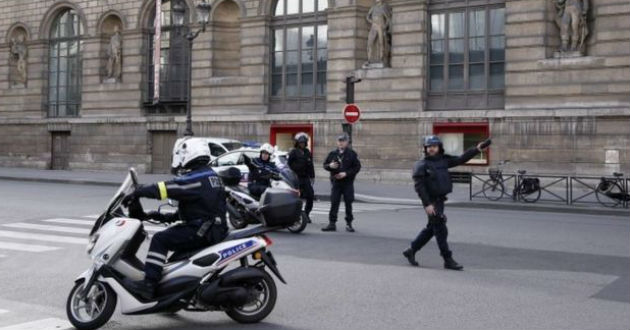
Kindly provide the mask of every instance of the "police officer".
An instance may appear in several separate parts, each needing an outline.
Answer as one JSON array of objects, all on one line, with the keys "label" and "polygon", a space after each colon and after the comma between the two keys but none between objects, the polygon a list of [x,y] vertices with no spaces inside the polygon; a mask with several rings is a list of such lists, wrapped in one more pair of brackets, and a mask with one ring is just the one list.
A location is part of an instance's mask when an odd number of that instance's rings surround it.
[{"label": "police officer", "polygon": [[183,223],[173,226],[155,234],[151,241],[145,264],[145,279],[140,281],[131,281],[127,283],[132,289],[145,299],[151,299],[162,276],[162,268],[166,261],[168,251],[181,251],[197,249],[215,244],[223,240],[227,234],[227,225],[225,219],[226,208],[225,203],[226,198],[224,188],[218,176],[208,165],[210,158],[210,151],[207,143],[199,139],[184,139],[177,142],[173,151],[173,169],[183,174],[170,181],[141,186],[124,199],[123,203],[130,208],[132,204],[139,205],[137,202],[140,197],[164,200],[168,198],[180,202],[177,211],[172,214],[161,214],[157,212],[150,212],[146,218],[152,218],[158,221],[165,222],[183,221]]},{"label": "police officer", "polygon": [[346,231],[351,232],[355,231],[352,225],[354,218],[352,212],[352,204],[354,200],[354,179],[362,167],[356,152],[349,147],[349,136],[345,133],[337,137],[337,149],[331,151],[324,162],[324,169],[330,172],[330,178],[332,186],[331,191],[331,207],[329,215],[329,225],[321,229],[324,231],[336,231],[336,224],[341,197],[343,196],[346,210]]},{"label": "police officer", "polygon": [[266,143],[261,146],[260,155],[259,157],[252,160],[246,159],[245,163],[246,163],[249,169],[248,183],[248,187],[250,194],[257,198],[261,196],[267,188],[271,186],[271,179],[279,179],[278,170],[276,166],[271,160],[271,158],[274,152],[274,148],[270,144]]},{"label": "police officer", "polygon": [[453,258],[447,242],[448,230],[446,224],[447,219],[444,213],[444,203],[446,199],[446,195],[452,191],[452,183],[448,169],[465,163],[477,155],[489,145],[489,140],[480,143],[475,147],[471,148],[459,157],[445,155],[441,140],[435,135],[425,137],[424,144],[424,159],[417,162],[413,170],[413,177],[416,191],[421,200],[428,218],[428,224],[411,243],[411,247],[402,253],[411,265],[415,266],[419,265],[415,258],[415,254],[435,235],[440,252],[444,260],[444,268],[454,270],[462,270],[463,266],[457,263]]},{"label": "police officer", "polygon": [[308,141],[308,137],[306,133],[298,133],[295,137],[295,142],[294,147],[290,152],[288,156],[288,167],[297,175],[299,182],[300,197],[305,200],[305,206],[304,211],[310,223],[310,212],[312,211],[314,198],[314,190],[311,182],[315,179],[315,174],[312,155],[307,147]]}]

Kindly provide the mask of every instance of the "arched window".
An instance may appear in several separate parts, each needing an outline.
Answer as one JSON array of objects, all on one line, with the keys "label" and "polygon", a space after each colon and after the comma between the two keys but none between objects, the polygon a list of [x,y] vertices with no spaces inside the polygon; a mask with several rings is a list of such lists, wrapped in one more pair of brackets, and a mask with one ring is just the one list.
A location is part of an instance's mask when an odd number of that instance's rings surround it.
[{"label": "arched window", "polygon": [[[157,105],[153,103],[154,97],[154,36],[155,8],[148,20],[148,32],[146,36],[147,51],[145,55],[147,59],[145,101],[146,109],[149,114],[184,114],[186,109],[188,81],[188,65],[190,65],[190,57],[188,53],[187,41],[184,37],[186,27],[189,21],[189,10],[185,1],[177,0],[162,0],[161,14],[160,57],[160,84],[159,101]],[[186,8],[185,22],[182,27],[174,27],[172,16],[172,7],[178,3]]]},{"label": "arched window", "polygon": [[48,64],[48,113],[49,117],[65,117],[78,115],[81,101],[81,60],[80,53],[82,26],[77,12],[72,9],[66,9],[55,18],[51,27]]},{"label": "arched window", "polygon": [[271,73],[271,93],[270,112],[302,112],[325,111],[327,56],[327,23],[326,10],[328,6],[328,0],[277,0],[272,23],[273,34]]}]

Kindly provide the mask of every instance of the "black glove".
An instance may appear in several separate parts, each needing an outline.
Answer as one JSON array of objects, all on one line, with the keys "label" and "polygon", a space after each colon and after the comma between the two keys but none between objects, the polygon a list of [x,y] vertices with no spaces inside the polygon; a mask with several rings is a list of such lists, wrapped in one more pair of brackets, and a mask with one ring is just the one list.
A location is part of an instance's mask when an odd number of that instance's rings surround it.
[{"label": "black glove", "polygon": [[252,159],[248,156],[245,154],[243,154],[243,162],[248,168],[255,167],[254,165],[253,167]]},{"label": "black glove", "polygon": [[131,204],[139,199],[139,197],[136,191],[135,191],[124,197],[121,204],[127,208],[129,208]]},{"label": "black glove", "polygon": [[281,178],[279,174],[277,173],[273,173],[271,177],[274,180],[281,180]]},{"label": "black glove", "polygon": [[134,218],[141,220],[145,220],[148,219],[147,215],[144,211],[142,206],[138,200],[137,198],[131,200],[128,204],[129,217]]},{"label": "black glove", "polygon": [[147,218],[155,220],[159,222],[165,223],[169,223],[173,222],[173,218],[168,216],[172,214],[163,214],[157,211],[151,211],[147,214]]}]

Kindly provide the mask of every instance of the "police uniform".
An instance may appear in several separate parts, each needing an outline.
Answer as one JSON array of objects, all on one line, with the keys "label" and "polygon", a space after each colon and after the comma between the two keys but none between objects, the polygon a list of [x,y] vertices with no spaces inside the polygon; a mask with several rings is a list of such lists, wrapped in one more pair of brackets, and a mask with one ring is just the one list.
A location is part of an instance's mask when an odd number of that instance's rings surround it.
[{"label": "police uniform", "polygon": [[304,210],[308,217],[312,211],[314,198],[314,192],[311,181],[315,176],[313,161],[311,152],[305,148],[303,149],[296,147],[291,150],[288,156],[288,165],[298,178],[300,193],[300,197],[306,201]]},{"label": "police uniform", "polygon": [[183,251],[196,249],[215,244],[221,241],[226,237],[228,229],[225,219],[226,208],[225,203],[226,198],[224,188],[217,174],[210,168],[204,166],[173,180],[140,187],[134,193],[135,197],[143,197],[163,200],[168,198],[179,202],[177,213],[169,215],[163,215],[161,221],[168,222],[183,220],[182,224],[170,227],[154,235],[151,242],[145,265],[145,281],[152,283],[158,283],[162,276],[162,269],[166,261],[168,251]]},{"label": "police uniform", "polygon": [[249,192],[258,199],[262,195],[267,188],[271,186],[271,178],[278,175],[278,170],[276,166],[273,162],[269,161],[264,161],[259,157],[252,160],[251,167],[248,163],[249,172],[248,181],[249,181],[248,188]]},{"label": "police uniform", "polygon": [[446,217],[444,214],[444,203],[446,199],[446,195],[452,192],[452,183],[448,169],[465,163],[477,155],[480,151],[475,147],[468,150],[459,157],[448,155],[441,153],[434,156],[427,156],[415,164],[413,172],[413,178],[415,186],[415,190],[421,200],[424,207],[433,205],[435,210],[435,215],[429,215],[426,227],[422,230],[411,244],[411,253],[415,254],[419,250],[435,235],[441,256],[447,261],[452,260],[452,254],[447,242],[448,230],[446,224]]},{"label": "police uniform", "polygon": [[[352,204],[354,200],[354,179],[361,169],[361,165],[357,153],[349,147],[342,152],[338,149],[331,151],[324,162],[324,169],[330,172],[331,187],[331,207],[329,215],[329,220],[330,224],[335,224],[337,220],[339,207],[342,195],[343,197],[346,210],[346,221],[350,226],[354,219],[352,209]],[[342,179],[336,179],[335,175],[346,172],[346,176]],[[331,168],[330,163],[334,161],[340,164],[336,169]]]}]

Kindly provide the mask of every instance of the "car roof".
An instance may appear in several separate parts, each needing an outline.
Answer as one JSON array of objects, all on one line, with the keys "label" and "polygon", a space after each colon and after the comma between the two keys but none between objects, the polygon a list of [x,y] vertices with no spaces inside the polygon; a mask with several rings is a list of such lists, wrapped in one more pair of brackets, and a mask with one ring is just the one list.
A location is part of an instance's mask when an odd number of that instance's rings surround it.
[{"label": "car roof", "polygon": [[[230,154],[238,152],[256,152],[256,153],[260,152],[260,148],[253,148],[243,147],[243,148],[232,150],[216,157],[219,158],[227,155]],[[276,156],[283,156],[287,154],[287,152],[283,151],[277,151],[273,154]]]}]

